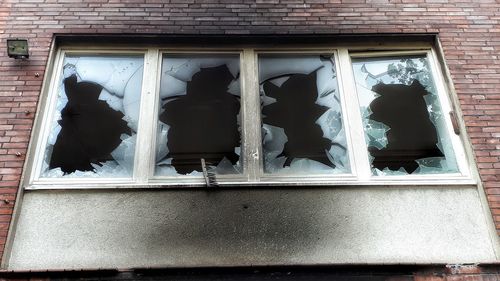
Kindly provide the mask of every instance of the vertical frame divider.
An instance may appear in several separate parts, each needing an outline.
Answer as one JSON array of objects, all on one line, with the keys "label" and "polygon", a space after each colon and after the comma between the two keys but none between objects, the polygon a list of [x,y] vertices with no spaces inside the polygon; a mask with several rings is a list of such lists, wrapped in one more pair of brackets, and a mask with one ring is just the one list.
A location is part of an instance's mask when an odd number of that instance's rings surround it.
[{"label": "vertical frame divider", "polygon": [[242,97],[242,107],[241,111],[242,119],[242,153],[244,161],[244,171],[250,182],[258,181],[262,170],[261,128],[260,103],[260,99],[258,85],[258,66],[256,54],[254,50],[244,49],[241,57]]},{"label": "vertical frame divider", "polygon": [[363,126],[356,87],[354,74],[352,68],[351,59],[348,50],[344,48],[338,50],[340,68],[342,77],[340,78],[344,92],[344,98],[348,109],[345,113],[347,116],[350,123],[346,125],[346,133],[350,133],[351,135],[352,146],[354,159],[351,160],[354,162],[354,173],[358,176],[358,180],[363,181],[369,181],[371,176],[371,171]]},{"label": "vertical frame divider", "polygon": [[140,109],[139,123],[137,137],[134,168],[134,180],[138,183],[147,183],[150,177],[152,163],[154,163],[155,149],[155,132],[156,122],[151,122],[151,120],[156,120],[155,115],[157,111],[156,106],[157,99],[158,94],[157,83],[159,75],[159,49],[148,49],[145,55],[144,63],[142,93]]}]

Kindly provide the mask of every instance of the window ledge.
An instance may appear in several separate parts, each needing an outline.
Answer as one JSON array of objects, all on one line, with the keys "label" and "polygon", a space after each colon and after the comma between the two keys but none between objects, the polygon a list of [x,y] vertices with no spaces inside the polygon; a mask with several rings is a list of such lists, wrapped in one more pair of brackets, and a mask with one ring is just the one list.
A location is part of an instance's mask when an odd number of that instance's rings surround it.
[{"label": "window ledge", "polygon": [[91,189],[120,189],[124,188],[129,189],[176,189],[211,190],[224,189],[229,187],[234,188],[267,188],[271,189],[277,187],[297,188],[306,187],[342,187],[347,186],[351,187],[382,186],[406,186],[419,187],[460,186],[468,186],[477,185],[476,181],[468,177],[460,176],[454,177],[443,177],[437,178],[425,177],[415,177],[405,179],[393,177],[389,177],[367,180],[346,179],[340,180],[328,180],[316,178],[304,179],[299,180],[295,178],[277,178],[264,181],[239,181],[233,180],[221,182],[215,187],[207,187],[203,181],[199,179],[188,181],[182,181],[174,180],[170,182],[159,182],[139,183],[128,181],[116,182],[90,182],[86,181],[62,182],[38,182],[24,187],[25,190],[62,190],[66,189],[70,190]]}]

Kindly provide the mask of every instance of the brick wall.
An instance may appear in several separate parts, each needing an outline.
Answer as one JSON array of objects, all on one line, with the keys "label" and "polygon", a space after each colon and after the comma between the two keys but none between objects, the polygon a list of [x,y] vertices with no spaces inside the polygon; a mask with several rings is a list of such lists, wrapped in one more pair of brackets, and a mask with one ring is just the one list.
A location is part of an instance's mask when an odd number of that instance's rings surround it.
[{"label": "brick wall", "polygon": [[[468,132],[473,144],[481,175],[498,230],[500,230],[500,100],[500,24],[500,2],[492,0],[256,0],[85,0],[25,0],[2,0],[0,7],[0,250],[4,245],[27,148],[30,131],[42,82],[50,45],[54,34],[82,33],[219,34],[312,34],[316,33],[335,34],[381,33],[438,33],[461,105]],[[8,59],[4,39],[13,37],[28,38],[31,50],[29,60],[23,61]]]}]

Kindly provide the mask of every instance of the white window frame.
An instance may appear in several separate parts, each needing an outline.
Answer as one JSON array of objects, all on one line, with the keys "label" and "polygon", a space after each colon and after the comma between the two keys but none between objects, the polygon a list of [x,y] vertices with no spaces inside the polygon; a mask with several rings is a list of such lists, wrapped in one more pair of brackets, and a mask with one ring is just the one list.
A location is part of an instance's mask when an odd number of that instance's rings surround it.
[{"label": "white window frame", "polygon": [[[466,140],[463,132],[459,135],[455,134],[448,112],[452,111],[452,96],[447,88],[435,50],[431,47],[404,47],[389,51],[382,49],[366,51],[359,47],[277,48],[162,48],[157,47],[143,48],[124,48],[96,47],[92,48],[62,47],[57,51],[52,67],[48,65],[48,73],[46,77],[30,146],[25,173],[27,177],[27,184],[23,184],[24,189],[69,189],[92,188],[157,188],[202,187],[206,185],[203,178],[183,175],[166,177],[154,176],[156,135],[156,127],[158,123],[159,89],[162,59],[164,54],[184,54],[188,55],[207,54],[240,54],[241,114],[241,152],[240,159],[243,170],[242,174],[217,176],[217,181],[220,186],[308,186],[397,185],[467,185],[476,183],[471,174],[471,156],[466,154],[464,147]],[[131,178],[41,178],[40,174],[48,136],[57,99],[65,54],[111,55],[144,54],[144,65],[140,111],[133,175]],[[260,103],[258,72],[258,54],[327,54],[334,55],[342,111],[343,123],[346,135],[351,172],[347,174],[327,175],[301,175],[267,174],[263,172]],[[351,58],[398,56],[425,55],[428,60],[451,141],[459,169],[459,173],[445,174],[386,176],[376,176],[372,175],[358,101]]]},{"label": "white window frame", "polygon": [[[349,53],[343,57],[344,61],[342,62],[345,68],[348,64],[350,70],[346,74],[346,79],[351,92],[356,93],[356,95],[349,95],[349,98],[354,98],[352,102],[356,104],[356,109],[352,108],[352,112],[356,111],[356,115],[352,118],[359,118],[354,125],[361,126],[354,129],[361,136],[358,140],[358,147],[361,148],[362,141],[365,149],[356,149],[359,158],[364,158],[362,163],[369,163],[359,167],[360,171],[360,181],[366,181],[366,184],[372,183],[385,184],[410,182],[422,184],[451,183],[455,181],[458,183],[467,182],[470,177],[470,166],[466,156],[462,141],[459,135],[455,134],[451,118],[448,113],[453,111],[451,104],[450,96],[446,89],[443,77],[434,50],[430,49],[415,50],[366,52],[359,52]],[[434,174],[420,174],[380,176],[373,175],[368,158],[368,148],[366,144],[364,131],[362,127],[361,115],[351,59],[354,58],[375,58],[406,56],[413,56],[416,55],[424,55],[429,62],[429,66],[436,88],[439,101],[446,125],[447,133],[452,144],[457,163],[458,173]],[[461,135],[465,134],[462,131]]]}]

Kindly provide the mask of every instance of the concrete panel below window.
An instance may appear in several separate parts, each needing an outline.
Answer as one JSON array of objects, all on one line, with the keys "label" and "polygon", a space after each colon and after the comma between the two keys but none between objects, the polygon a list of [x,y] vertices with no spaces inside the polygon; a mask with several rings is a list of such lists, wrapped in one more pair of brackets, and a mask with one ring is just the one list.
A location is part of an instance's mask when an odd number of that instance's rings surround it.
[{"label": "concrete panel below window", "polygon": [[25,193],[9,262],[8,269],[128,268],[141,267],[291,264],[386,263],[475,263],[495,260],[494,246],[476,187],[400,187],[351,187],[347,188],[315,188],[207,191],[197,190],[167,190],[111,191],[95,190],[73,191],[34,191]]}]

